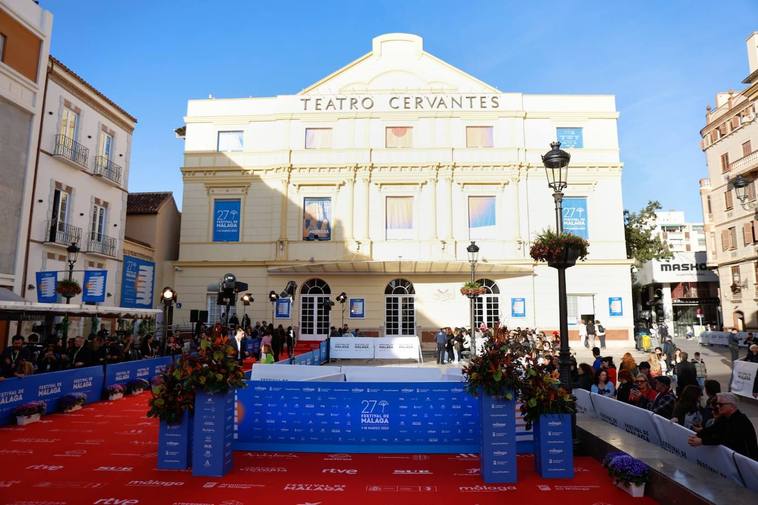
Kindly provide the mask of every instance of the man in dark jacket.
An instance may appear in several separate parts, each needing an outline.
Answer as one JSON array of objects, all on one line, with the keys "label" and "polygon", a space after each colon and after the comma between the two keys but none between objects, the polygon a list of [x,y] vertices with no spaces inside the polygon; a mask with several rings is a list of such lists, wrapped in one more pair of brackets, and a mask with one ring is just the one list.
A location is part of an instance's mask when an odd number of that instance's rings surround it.
[{"label": "man in dark jacket", "polygon": [[668,376],[659,376],[655,378],[655,388],[658,394],[657,395],[651,406],[651,410],[655,413],[666,419],[671,419],[673,415],[673,411],[676,399],[670,388],[671,380]]},{"label": "man in dark jacket", "polygon": [[697,371],[694,364],[688,360],[688,354],[685,352],[681,352],[681,362],[676,365],[675,372],[677,378],[676,393],[678,397],[687,385],[694,385],[700,387],[697,380]]},{"label": "man in dark jacket", "polygon": [[719,414],[714,424],[708,427],[701,429],[697,435],[689,437],[688,442],[690,446],[697,447],[703,445],[723,445],[747,457],[758,460],[758,445],[755,430],[750,419],[737,409],[737,397],[732,393],[718,393],[716,404]]}]

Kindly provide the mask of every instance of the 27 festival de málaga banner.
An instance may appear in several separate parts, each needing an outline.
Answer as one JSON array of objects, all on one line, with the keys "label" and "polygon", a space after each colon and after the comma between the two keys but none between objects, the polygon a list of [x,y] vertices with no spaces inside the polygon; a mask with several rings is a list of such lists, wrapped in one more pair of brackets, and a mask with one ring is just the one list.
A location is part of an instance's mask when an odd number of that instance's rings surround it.
[{"label": "27 festival de m\u00e1laga banner", "polygon": [[135,257],[125,255],[123,262],[122,287],[121,294],[121,306],[131,308],[153,308],[153,299],[155,276],[155,263],[151,261]]}]

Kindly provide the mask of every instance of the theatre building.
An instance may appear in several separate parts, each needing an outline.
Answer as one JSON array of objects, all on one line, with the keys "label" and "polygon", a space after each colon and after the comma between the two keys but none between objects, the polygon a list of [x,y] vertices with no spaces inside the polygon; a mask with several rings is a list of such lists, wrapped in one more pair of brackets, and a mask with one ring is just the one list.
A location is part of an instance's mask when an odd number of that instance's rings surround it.
[{"label": "theatre building", "polygon": [[[237,312],[245,310],[254,319],[295,327],[301,340],[325,339],[330,326],[345,323],[367,335],[418,335],[428,343],[439,326],[469,326],[469,300],[459,292],[472,273],[466,249],[474,240],[480,249],[474,275],[488,291],[476,301],[476,323],[558,329],[557,272],[530,259],[528,247],[537,234],[555,224],[554,204],[540,157],[556,139],[571,156],[564,208],[564,227],[590,240],[590,257],[567,271],[569,317],[572,338],[577,338],[577,320],[592,318],[601,320],[611,340],[630,340],[632,324],[630,264],[625,255],[617,117],[613,95],[529,95],[498,90],[424,51],[420,36],[389,33],[374,39],[372,51],[296,94],[254,98],[189,100],[185,126],[176,131],[185,139],[184,182],[179,260],[175,263],[174,284],[183,307],[175,312],[174,323],[189,322],[191,309],[207,310],[209,323],[221,316],[217,301],[218,284],[226,272],[247,283],[255,300],[248,308],[238,301]],[[293,298],[269,302],[269,291],[281,292],[289,280],[297,284]],[[325,297],[336,303],[330,312],[323,307]],[[336,298],[343,291],[347,298],[341,305]]]}]

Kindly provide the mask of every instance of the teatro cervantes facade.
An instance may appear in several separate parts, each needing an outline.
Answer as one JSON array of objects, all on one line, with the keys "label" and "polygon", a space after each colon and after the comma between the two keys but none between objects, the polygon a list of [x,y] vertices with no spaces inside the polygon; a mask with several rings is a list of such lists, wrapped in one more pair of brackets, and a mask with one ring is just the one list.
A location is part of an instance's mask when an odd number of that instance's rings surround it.
[{"label": "teatro cervantes facade", "polygon": [[[256,301],[247,308],[238,300],[237,313],[246,310],[253,320],[271,321],[273,308],[279,313],[274,323],[296,327],[301,339],[324,339],[330,326],[344,322],[368,335],[422,335],[428,343],[439,326],[468,326],[470,301],[458,291],[471,274],[466,248],[474,240],[480,249],[475,275],[488,289],[476,306],[476,321],[550,330],[558,328],[557,274],[544,264],[535,264],[529,256],[530,241],[541,231],[554,225],[554,205],[540,157],[557,138],[571,155],[564,213],[565,228],[587,237],[591,244],[588,260],[567,271],[570,331],[576,339],[576,322],[584,316],[601,320],[611,341],[632,339],[632,310],[630,266],[625,254],[620,162],[615,97],[608,95],[531,95],[501,91],[424,52],[420,36],[390,33],[374,38],[372,51],[295,95],[255,98],[189,100],[186,118],[180,257],[176,263],[174,284],[183,307],[175,313],[174,322],[188,322],[190,309],[209,310],[211,323],[219,316],[215,287],[228,271],[247,284]],[[289,280],[298,284],[292,303],[270,304],[268,292],[281,292]],[[322,300],[345,292],[348,300],[325,313]]]}]

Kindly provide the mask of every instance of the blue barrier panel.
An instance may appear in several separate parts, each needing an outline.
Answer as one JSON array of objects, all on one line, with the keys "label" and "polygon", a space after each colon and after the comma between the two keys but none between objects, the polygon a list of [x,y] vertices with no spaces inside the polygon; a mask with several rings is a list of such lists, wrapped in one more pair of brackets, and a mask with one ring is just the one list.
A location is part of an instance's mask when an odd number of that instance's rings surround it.
[{"label": "blue barrier panel", "polygon": [[138,378],[144,379],[150,381],[172,362],[172,356],[170,356],[140,360],[106,365],[105,380],[105,386],[108,387],[117,384],[126,384]]},{"label": "blue barrier panel", "polygon": [[480,399],[481,438],[480,463],[482,480],[487,483],[512,483],[517,481],[517,475],[516,460],[517,452],[515,416],[515,400],[507,400],[487,394],[483,394]]},{"label": "blue barrier panel", "polygon": [[0,382],[0,425],[8,424],[14,421],[11,413],[14,408],[27,402],[40,400],[46,402],[48,414],[58,411],[58,401],[61,397],[71,393],[83,393],[87,395],[87,403],[99,400],[102,392],[104,375],[102,365],[56,372],[52,372],[19,378],[7,379]]},{"label": "blue barrier panel", "polygon": [[196,394],[193,424],[192,445],[192,476],[212,476],[221,477],[230,471],[232,466],[232,446],[235,400],[235,392],[231,391],[224,394],[217,393],[213,394],[202,392]]},{"label": "blue barrier panel", "polygon": [[277,382],[249,381],[247,387],[238,391],[239,413],[236,442],[233,447],[237,450],[322,452],[391,453],[478,453],[480,446],[479,408],[478,400],[467,393],[464,384],[445,382],[415,383],[389,383]]},{"label": "blue barrier panel", "polygon": [[571,414],[542,414],[534,424],[535,464],[538,474],[543,478],[564,478],[569,479],[574,477],[573,444],[571,418]]},{"label": "blue barrier panel", "polygon": [[328,340],[325,340],[320,342],[319,346],[320,352],[320,364],[322,364],[329,361],[328,354],[329,347]]}]

